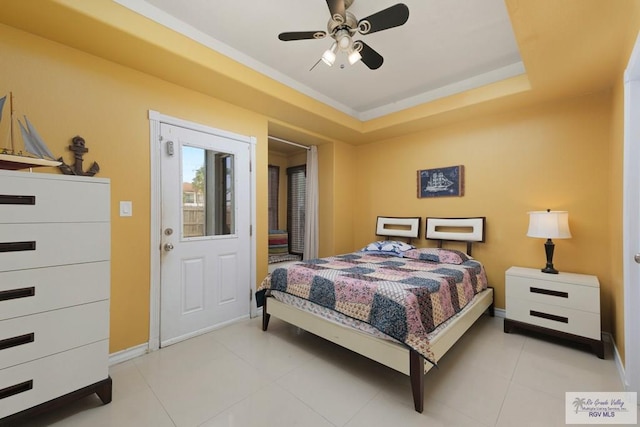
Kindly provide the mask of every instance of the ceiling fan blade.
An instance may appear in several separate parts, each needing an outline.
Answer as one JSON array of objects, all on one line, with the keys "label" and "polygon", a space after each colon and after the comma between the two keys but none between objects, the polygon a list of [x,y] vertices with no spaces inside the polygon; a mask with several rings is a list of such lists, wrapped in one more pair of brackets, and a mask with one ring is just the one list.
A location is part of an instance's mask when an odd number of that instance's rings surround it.
[{"label": "ceiling fan blade", "polygon": [[345,5],[344,0],[326,0],[328,6],[333,20],[340,23],[344,23],[346,20]]},{"label": "ceiling fan blade", "polygon": [[289,32],[279,33],[278,38],[282,41],[290,41],[312,39],[320,39],[324,38],[328,34],[324,31],[306,31],[304,32]]},{"label": "ceiling fan blade", "polygon": [[400,3],[361,19],[358,23],[358,31],[362,34],[368,34],[403,25],[409,19],[409,8],[404,4]]},{"label": "ceiling fan blade", "polygon": [[365,43],[359,40],[353,44],[361,44],[362,48],[358,50],[361,56],[361,60],[369,69],[374,70],[380,68],[384,62],[384,58],[380,54]]}]

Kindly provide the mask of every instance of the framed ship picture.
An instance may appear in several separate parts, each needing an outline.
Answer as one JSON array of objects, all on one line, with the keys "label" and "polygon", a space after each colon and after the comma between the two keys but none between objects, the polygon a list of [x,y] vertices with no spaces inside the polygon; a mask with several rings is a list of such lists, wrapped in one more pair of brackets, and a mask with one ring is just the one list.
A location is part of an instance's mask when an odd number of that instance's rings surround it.
[{"label": "framed ship picture", "polygon": [[417,194],[419,198],[454,196],[464,196],[464,165],[453,166],[440,168],[421,170],[417,171],[418,190]]}]

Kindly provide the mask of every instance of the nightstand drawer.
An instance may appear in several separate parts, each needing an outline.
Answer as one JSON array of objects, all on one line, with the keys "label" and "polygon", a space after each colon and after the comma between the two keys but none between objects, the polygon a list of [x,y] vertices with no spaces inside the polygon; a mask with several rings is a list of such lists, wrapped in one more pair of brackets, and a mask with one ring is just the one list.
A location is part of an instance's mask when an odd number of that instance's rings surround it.
[{"label": "nightstand drawer", "polygon": [[581,336],[597,340],[601,340],[600,321],[600,314],[573,309],[530,301],[517,298],[510,298],[507,305],[506,318],[567,333]]},{"label": "nightstand drawer", "polygon": [[518,298],[543,304],[547,304],[595,313],[600,313],[600,307],[599,288],[577,285],[568,283],[552,282],[517,276],[508,276],[509,285],[506,289],[507,306],[512,298]]},{"label": "nightstand drawer", "polygon": [[29,316],[14,318],[0,322],[0,370],[9,367],[98,341],[109,339],[109,300],[103,301],[50,311]]}]

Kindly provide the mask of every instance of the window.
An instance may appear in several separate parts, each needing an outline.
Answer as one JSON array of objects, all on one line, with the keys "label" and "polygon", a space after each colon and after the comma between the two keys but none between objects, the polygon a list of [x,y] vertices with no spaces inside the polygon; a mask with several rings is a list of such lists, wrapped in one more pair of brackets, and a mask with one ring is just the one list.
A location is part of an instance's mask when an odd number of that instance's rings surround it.
[{"label": "window", "polygon": [[193,146],[183,145],[182,150],[183,165],[182,169],[183,177],[182,234],[184,238],[213,236],[235,234],[235,223],[234,168],[234,155]]},{"label": "window", "polygon": [[185,191],[183,194],[183,201],[184,205],[195,205],[196,203],[196,196],[195,192],[190,191],[192,192]]},{"label": "window", "polygon": [[289,253],[303,255],[304,249],[305,215],[306,183],[306,164],[300,166],[292,167],[287,169],[288,184],[287,207],[287,215],[289,242]]},{"label": "window", "polygon": [[275,230],[279,229],[279,179],[280,169],[278,166],[268,165],[268,222],[269,230]]}]

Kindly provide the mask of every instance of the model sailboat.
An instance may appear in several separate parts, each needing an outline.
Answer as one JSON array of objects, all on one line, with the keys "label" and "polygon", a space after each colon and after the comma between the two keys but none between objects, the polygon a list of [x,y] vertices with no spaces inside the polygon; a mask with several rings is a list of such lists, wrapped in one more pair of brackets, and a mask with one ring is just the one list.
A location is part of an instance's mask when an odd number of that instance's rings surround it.
[{"label": "model sailboat", "polygon": [[[24,146],[24,152],[16,149],[14,141],[14,122],[13,97],[11,93],[9,95],[10,117],[10,143],[9,147],[0,148],[0,169],[4,169],[15,170],[47,166],[54,167],[60,165],[60,161],[55,160],[54,156],[48,148],[40,136],[26,116],[24,116],[24,125],[18,120]],[[2,120],[2,116],[3,108],[7,99],[6,95],[0,99],[0,123]]]}]

